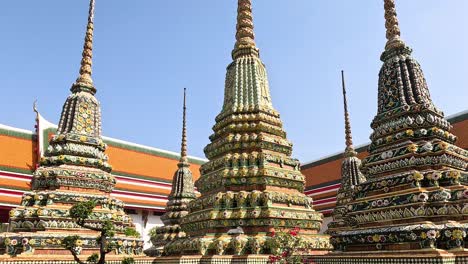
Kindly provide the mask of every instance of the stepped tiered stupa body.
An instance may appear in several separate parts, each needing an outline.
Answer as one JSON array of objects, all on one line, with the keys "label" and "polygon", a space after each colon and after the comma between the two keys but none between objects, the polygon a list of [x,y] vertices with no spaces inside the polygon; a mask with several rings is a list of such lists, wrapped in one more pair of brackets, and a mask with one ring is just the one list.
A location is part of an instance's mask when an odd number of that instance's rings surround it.
[{"label": "stepped tiered stupa body", "polygon": [[316,252],[330,249],[328,236],[318,234],[322,220],[322,215],[312,209],[312,200],[304,194],[304,178],[299,169],[299,161],[291,158],[292,144],[286,138],[278,112],[272,106],[266,70],[259,56],[259,50],[255,44],[250,0],[238,0],[238,8],[236,42],[232,55],[233,61],[227,68],[224,103],[221,113],[217,117],[209,143],[204,150],[209,161],[200,167],[201,176],[195,183],[201,196],[189,204],[190,213],[182,219],[181,227],[187,234],[187,238],[175,240],[166,245],[165,253],[169,255],[193,254],[198,255],[218,255],[267,254],[271,251],[265,243],[273,229],[280,230],[301,227],[300,235],[307,241],[309,249]]},{"label": "stepped tiered stupa body", "polygon": [[[344,75],[342,70],[342,86],[344,109],[345,133],[345,140],[346,146],[341,167],[341,185],[337,197],[336,206],[333,211],[332,215],[333,221],[329,223],[327,233],[333,236],[340,231],[349,230],[352,228],[344,217],[347,210],[347,206],[353,199],[356,186],[366,181],[365,177],[360,170],[361,164],[361,160],[357,157],[357,153],[354,148],[353,143],[347,103]],[[334,244],[332,239],[332,243],[336,251],[340,245]]]},{"label": "stepped tiered stupa body", "polygon": [[[351,225],[351,229],[333,234],[332,240],[337,249],[363,256],[363,252],[372,252],[374,256],[389,254],[398,255],[393,259],[399,259],[400,263],[455,263],[453,262],[442,262],[444,258],[455,260],[455,255],[459,256],[456,263],[466,263],[466,238],[468,214],[468,193],[467,180],[468,152],[454,145],[456,137],[450,133],[451,126],[444,118],[444,114],[433,103],[420,65],[411,55],[412,50],[402,41],[397,21],[394,0],[385,0],[385,15],[388,41],[381,57],[383,64],[379,74],[378,93],[378,112],[371,125],[373,130],[368,156],[362,161],[362,171],[368,180],[355,188],[354,200],[347,204],[346,218]],[[390,258],[371,263],[394,263]]]},{"label": "stepped tiered stupa body", "polygon": [[101,137],[101,121],[100,104],[94,96],[96,89],[91,78],[94,8],[95,2],[90,0],[89,15],[79,77],[72,86],[71,93],[64,104],[57,132],[50,140],[50,145],[33,175],[31,183],[31,191],[24,194],[20,206],[10,211],[10,229],[12,233],[7,234],[3,241],[7,253],[11,255],[50,255],[44,259],[51,262],[55,259],[52,255],[71,255],[62,244],[63,238],[70,235],[78,235],[82,238],[78,242],[76,249],[86,255],[97,251],[96,239],[98,232],[81,228],[69,216],[69,208],[79,202],[93,200],[98,203],[88,222],[89,226],[99,227],[101,220],[111,220],[114,224],[116,231],[117,248],[115,254],[138,254],[142,252],[143,241],[137,239],[124,236],[125,229],[133,226],[131,218],[124,213],[124,203],[110,196],[115,184],[115,180],[111,173],[111,168],[104,153],[106,146]]},{"label": "stepped tiered stupa body", "polygon": [[181,226],[180,226],[182,218],[189,213],[188,208],[189,203],[196,198],[192,173],[189,168],[190,164],[188,163],[187,152],[186,119],[186,91],[184,88],[183,115],[182,138],[180,159],[178,164],[178,168],[173,176],[172,189],[167,201],[166,211],[161,218],[164,224],[163,226],[156,228],[156,235],[150,238],[153,245],[151,249],[145,251],[146,254],[153,256],[161,254],[160,249],[167,244],[167,243],[176,239],[185,238],[186,236],[185,232],[181,230]]}]

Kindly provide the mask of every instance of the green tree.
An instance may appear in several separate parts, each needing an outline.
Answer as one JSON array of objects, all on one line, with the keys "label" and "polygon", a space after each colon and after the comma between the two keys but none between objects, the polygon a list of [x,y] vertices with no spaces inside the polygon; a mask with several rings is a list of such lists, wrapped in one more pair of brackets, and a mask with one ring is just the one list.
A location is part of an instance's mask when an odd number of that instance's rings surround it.
[{"label": "green tree", "polygon": [[[111,221],[107,220],[102,221],[100,226],[91,226],[86,221],[90,216],[93,210],[96,206],[96,201],[87,201],[85,202],[81,202],[76,204],[70,209],[69,214],[76,222],[81,227],[99,232],[99,235],[96,239],[97,243],[99,246],[99,254],[95,253],[88,257],[86,262],[81,260],[78,256],[81,250],[82,240],[78,235],[68,236],[62,241],[64,245],[71,253],[77,263],[82,264],[92,263],[99,264],[105,264],[105,256],[118,246],[112,239],[115,234],[114,224]],[[122,263],[132,263],[133,259],[131,258],[125,258]],[[139,232],[134,231],[134,229],[128,228],[127,232],[135,235]]]}]

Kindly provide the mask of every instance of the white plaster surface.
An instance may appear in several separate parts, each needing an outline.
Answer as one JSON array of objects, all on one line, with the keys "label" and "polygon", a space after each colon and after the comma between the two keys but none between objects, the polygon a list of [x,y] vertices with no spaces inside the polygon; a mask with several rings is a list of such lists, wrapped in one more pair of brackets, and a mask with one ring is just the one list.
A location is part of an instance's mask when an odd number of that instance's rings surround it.
[{"label": "white plaster surface", "polygon": [[148,234],[151,229],[152,228],[156,226],[162,226],[163,224],[160,218],[160,216],[155,215],[150,211],[148,214],[148,220],[146,224],[146,227],[144,227],[143,222],[143,211],[141,210],[136,210],[137,214],[129,214],[129,215],[133,220],[133,222],[137,231],[141,234],[144,240],[144,249],[151,247],[151,245],[150,238]]}]

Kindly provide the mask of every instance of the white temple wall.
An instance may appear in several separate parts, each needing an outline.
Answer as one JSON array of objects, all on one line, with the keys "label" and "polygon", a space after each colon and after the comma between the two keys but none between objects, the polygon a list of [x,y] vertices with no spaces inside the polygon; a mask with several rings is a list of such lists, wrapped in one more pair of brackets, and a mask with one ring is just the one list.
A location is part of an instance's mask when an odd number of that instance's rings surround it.
[{"label": "white temple wall", "polygon": [[[129,212],[127,212],[132,219],[134,224],[137,231],[141,234],[145,244],[144,245],[144,249],[151,247],[150,237],[149,236],[149,232],[153,227],[158,226],[162,226],[163,224],[160,218],[162,216],[158,215],[155,215],[154,212],[141,210],[129,210]],[[146,225],[145,222],[145,217],[146,219]]]}]

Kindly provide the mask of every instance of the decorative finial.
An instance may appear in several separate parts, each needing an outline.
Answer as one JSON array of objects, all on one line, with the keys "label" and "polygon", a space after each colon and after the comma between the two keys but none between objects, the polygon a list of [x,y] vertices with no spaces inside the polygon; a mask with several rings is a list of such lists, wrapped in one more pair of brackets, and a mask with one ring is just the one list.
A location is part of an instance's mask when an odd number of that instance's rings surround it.
[{"label": "decorative finial", "polygon": [[188,163],[187,154],[187,145],[186,126],[186,88],[184,88],[183,107],[183,120],[182,135],[181,146],[180,163],[182,164],[186,164]]},{"label": "decorative finial", "polygon": [[37,107],[37,99],[35,99],[33,103],[33,110],[36,114],[36,121],[40,120],[39,119],[39,113]]},{"label": "decorative finial", "polygon": [[352,138],[350,121],[349,116],[347,104],[346,91],[344,75],[344,71],[342,69],[341,73],[342,81],[342,89],[343,97],[344,109],[345,129],[345,139],[346,143],[345,156],[354,156],[358,153],[354,150]]},{"label": "decorative finial", "polygon": [[238,0],[237,18],[236,33],[236,41],[234,49],[232,53],[233,60],[243,55],[250,55],[259,56],[259,51],[254,40],[255,39],[253,19],[252,12],[252,5],[251,0]]},{"label": "decorative finial", "polygon": [[384,0],[385,20],[386,34],[387,42],[385,48],[387,50],[394,48],[404,47],[405,45],[403,41],[400,37],[400,32],[399,25],[396,12],[395,4],[395,0]]},{"label": "decorative finial", "polygon": [[94,20],[94,16],[95,0],[90,0],[89,9],[87,28],[83,49],[82,56],[81,64],[79,72],[80,74],[72,88],[72,90],[79,87],[83,88],[87,88],[93,93],[96,91],[94,87],[93,81],[91,76],[92,74],[92,56],[93,42]]}]

